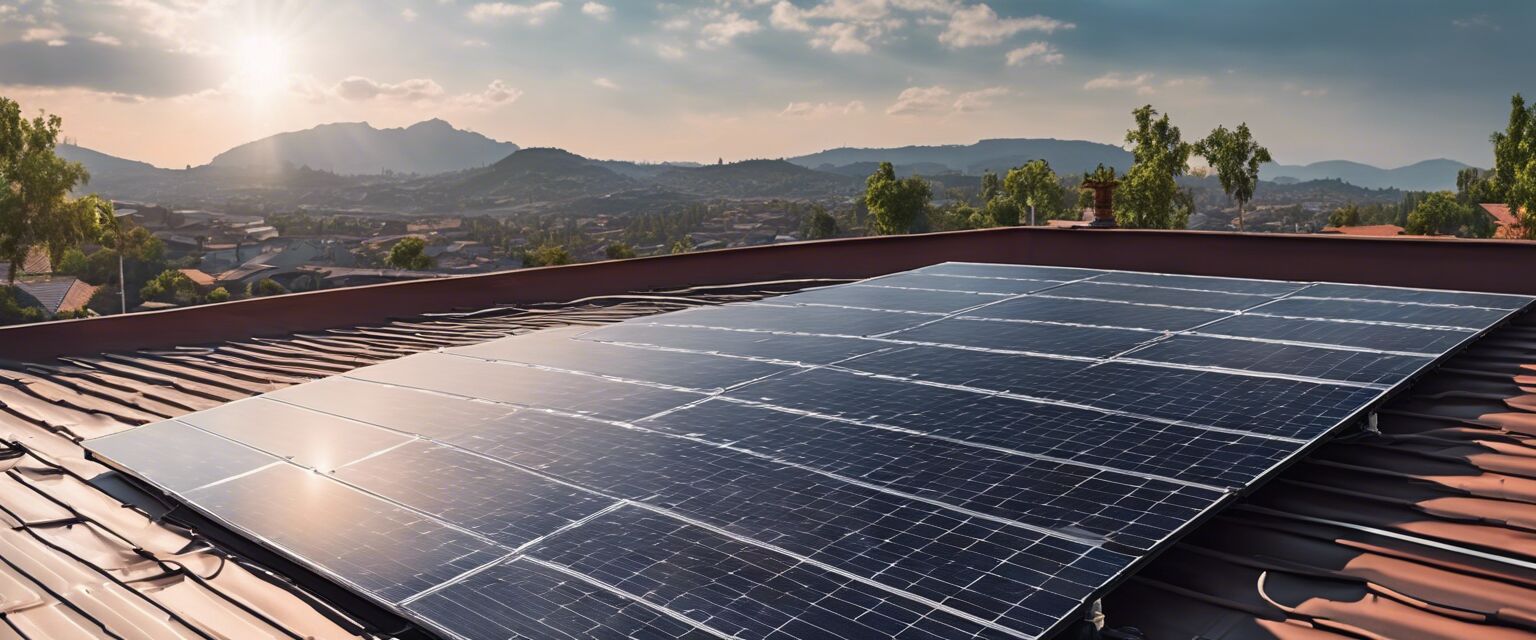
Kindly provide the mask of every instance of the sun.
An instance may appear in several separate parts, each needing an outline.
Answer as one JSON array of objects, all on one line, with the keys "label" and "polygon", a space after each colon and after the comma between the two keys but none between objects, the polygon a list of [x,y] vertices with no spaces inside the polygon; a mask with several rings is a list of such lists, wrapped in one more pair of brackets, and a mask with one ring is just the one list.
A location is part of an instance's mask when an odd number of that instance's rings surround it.
[{"label": "sun", "polygon": [[272,96],[285,87],[289,74],[287,45],[280,39],[268,34],[253,34],[240,39],[232,53],[235,77],[246,92],[257,97]]}]

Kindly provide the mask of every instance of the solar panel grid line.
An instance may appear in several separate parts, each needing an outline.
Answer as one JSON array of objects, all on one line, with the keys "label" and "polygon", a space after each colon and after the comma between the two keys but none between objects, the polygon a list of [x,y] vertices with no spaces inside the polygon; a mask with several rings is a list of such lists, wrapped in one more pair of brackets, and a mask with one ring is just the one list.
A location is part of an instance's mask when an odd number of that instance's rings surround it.
[{"label": "solar panel grid line", "polygon": [[740,306],[754,306],[784,308],[793,308],[799,306],[806,306],[865,311],[922,316],[942,316],[947,314],[940,312],[869,307],[840,304],[805,302],[800,302],[789,304],[755,301],[744,303]]},{"label": "solar panel grid line", "polygon": [[1017,318],[1006,318],[964,315],[966,316],[958,316],[953,319],[1006,323],[1026,324],[1048,326],[1056,326],[1095,329],[1110,329],[1157,334],[1166,333],[1162,330],[1097,324]]},{"label": "solar panel grid line", "polygon": [[459,583],[476,575],[484,572],[498,565],[515,558],[520,555],[520,551],[515,549],[501,556],[465,571],[456,576],[402,599],[396,603],[400,607],[405,607],[422,598],[430,596],[448,587]]},{"label": "solar panel grid line", "polygon": [[1100,471],[1125,474],[1144,479],[1173,483],[1190,487],[1220,492],[1230,491],[1230,487],[1225,487],[1190,481],[1162,475],[1123,469],[1030,452],[939,435],[914,429],[873,421],[867,421],[825,414],[746,399],[723,396],[712,400],[742,404],[800,416],[890,431],[907,435],[923,437],[961,446],[987,450],[1011,456],[1016,456],[1065,465],[1079,466]]},{"label": "solar panel grid line", "polygon": [[1130,418],[1212,431],[1234,435],[1245,435],[1295,443],[1305,443],[1307,439],[1270,435],[1179,420],[1175,420],[1139,413],[1100,407],[1088,404],[970,386],[945,383],[926,380],[919,380],[838,367],[825,367],[823,368],[895,381],[969,392],[990,396],[1001,397],[1047,405],[1081,409]]},{"label": "solar panel grid line", "polygon": [[1008,296],[989,301],[973,306],[951,312],[933,320],[902,329],[894,330],[879,334],[875,333],[873,337],[883,337],[905,330],[910,330],[920,328],[926,325],[963,315],[1001,303],[1032,296],[1038,296],[1043,292],[1081,282],[1090,281],[1100,275],[1096,274],[1082,278],[1065,281],[1040,289]]},{"label": "solar panel grid line", "polygon": [[1039,636],[1022,632],[944,604],[921,595],[898,589],[860,575],[774,545],[743,536],[682,514],[652,505],[637,502],[634,506],[675,519],[725,537],[740,543],[760,548],[793,558],[797,561],[882,591],[917,602],[934,609],[946,612],[976,624],[1019,638],[1032,639]]},{"label": "solar panel grid line", "polygon": [[1466,327],[1386,321],[1291,315],[1266,312],[1257,312],[1244,315],[1279,319],[1369,325],[1384,326],[1411,329],[1464,332],[1470,334],[1477,331]]},{"label": "solar panel grid line", "polygon": [[955,289],[939,289],[923,287],[901,286],[891,285],[871,284],[872,281],[863,281],[863,282],[847,285],[869,288],[892,289],[906,291],[943,292],[961,292],[987,296],[1007,296],[1011,294]]},{"label": "solar panel grid line", "polygon": [[1086,296],[1068,296],[1045,294],[1030,294],[1030,297],[1058,300],[1069,300],[1108,303],[1146,307],[1217,313],[1230,313],[1232,310],[1217,308],[1142,302],[1138,302]]},{"label": "solar panel grid line", "polygon": [[274,466],[288,464],[287,461],[274,458],[271,463],[236,474],[218,479],[187,490],[185,491],[188,493],[209,488],[250,476]]},{"label": "solar panel grid line", "polygon": [[716,629],[669,608],[655,604],[641,597],[636,597],[615,586],[565,566],[542,560],[532,556],[520,555],[519,560],[531,562],[582,581],[652,609],[722,640],[742,640],[738,637]]},{"label": "solar panel grid line", "polygon": [[1227,320],[1232,317],[1253,309],[1262,307],[1306,289],[1313,285],[1307,284],[1295,290],[1277,297],[1268,298],[1265,302],[1243,309],[1235,310],[1225,317],[1215,318],[1200,324],[1173,332],[1165,332],[1161,337],[1154,339],[1115,355],[1112,359],[1117,359],[1139,350],[1168,339],[1175,335],[1183,334],[1193,331]]},{"label": "solar panel grid line", "polygon": [[1332,296],[1296,296],[1295,299],[1306,300],[1323,300],[1370,304],[1379,304],[1462,309],[1494,311],[1509,311],[1509,309],[1476,305],[1471,305],[1400,300],[1385,300]]},{"label": "solar panel grid line", "polygon": [[1207,289],[1191,287],[1183,287],[1167,285],[1157,285],[1140,283],[1118,282],[1099,279],[1092,281],[1096,284],[1107,286],[1134,288],[1155,289],[1201,293],[1217,293],[1238,296],[1247,296],[1257,298],[1273,298],[1270,294],[1247,292],[1226,291],[1215,289]]},{"label": "solar panel grid line", "polygon": [[1246,336],[1238,336],[1200,331],[1190,330],[1182,333],[1188,336],[1217,339],[1303,347],[1318,349],[1410,357],[1435,357],[1439,354],[1422,352],[1379,349],[1364,347],[1292,340],[1261,338]]},{"label": "solar panel grid line", "polygon": [[704,389],[681,386],[622,377],[573,369],[521,362],[514,360],[492,358],[471,354],[442,351],[446,355],[510,366],[515,366],[581,376],[591,377],[616,382],[703,395],[711,395],[752,383],[778,373],[748,380],[723,387]]}]

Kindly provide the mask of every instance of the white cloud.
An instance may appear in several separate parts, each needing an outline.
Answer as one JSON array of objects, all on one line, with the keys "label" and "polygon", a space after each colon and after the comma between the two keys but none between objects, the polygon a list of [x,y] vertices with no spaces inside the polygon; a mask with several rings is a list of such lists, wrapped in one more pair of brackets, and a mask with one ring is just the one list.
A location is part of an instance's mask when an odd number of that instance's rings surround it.
[{"label": "white cloud", "polygon": [[505,2],[481,3],[474,5],[466,14],[471,21],[482,23],[495,22],[509,19],[519,21],[531,26],[541,25],[549,17],[561,9],[562,3],[557,0],[546,0],[531,4],[517,4]]},{"label": "white cloud", "polygon": [[1304,97],[1322,97],[1327,95],[1329,90],[1325,87],[1320,87],[1318,88],[1311,88],[1303,89],[1298,93]]},{"label": "white cloud", "polygon": [[122,42],[119,38],[103,33],[99,32],[89,38],[90,41],[106,46],[121,46]]},{"label": "white cloud", "polygon": [[1053,46],[1046,42],[1037,41],[1022,47],[1014,49],[1008,52],[1005,57],[1008,66],[1024,66],[1032,61],[1044,64],[1060,64],[1064,59],[1064,55]]},{"label": "white cloud", "polygon": [[864,38],[860,27],[852,23],[839,22],[817,28],[817,35],[810,40],[813,47],[824,48],[836,53],[867,53],[871,51],[871,46]]},{"label": "white cloud", "polygon": [[581,8],[582,13],[590,17],[601,20],[606,20],[610,18],[612,14],[612,7],[595,1],[590,1],[583,4]]},{"label": "white cloud", "polygon": [[379,98],[388,98],[409,101],[421,101],[441,97],[444,93],[444,88],[431,79],[414,78],[395,83],[378,82],[362,76],[350,76],[338,83],[333,90],[336,95],[346,100],[363,101]]},{"label": "white cloud", "polygon": [[1012,93],[1005,87],[989,87],[982,89],[963,93],[958,96],[953,104],[953,110],[963,113],[984,110],[992,107],[995,99]]},{"label": "white cloud", "polygon": [[730,13],[720,16],[717,21],[706,24],[700,29],[701,39],[698,44],[702,48],[711,49],[730,45],[736,38],[759,31],[762,27],[757,21],[742,17],[739,13]]},{"label": "white cloud", "polygon": [[941,86],[930,87],[911,87],[902,91],[893,105],[887,109],[886,113],[890,115],[921,115],[948,112],[952,106],[951,91]]},{"label": "white cloud", "polygon": [[665,59],[672,60],[676,60],[684,58],[687,55],[684,49],[675,45],[665,44],[658,44],[656,48],[657,55]]},{"label": "white cloud", "polygon": [[866,110],[863,101],[854,100],[846,103],[823,102],[819,103],[805,102],[791,102],[779,115],[783,117],[818,118],[839,115],[850,115],[862,113]]},{"label": "white cloud", "polygon": [[44,42],[49,46],[63,46],[68,43],[64,38],[69,35],[62,26],[55,25],[27,28],[22,34],[22,41],[27,42]]},{"label": "white cloud", "polygon": [[485,40],[476,38],[470,38],[461,41],[460,45],[464,47],[475,48],[483,48],[488,46],[488,44]]},{"label": "white cloud", "polygon": [[1143,73],[1133,76],[1120,74],[1116,71],[1088,80],[1082,87],[1086,90],[1118,90],[1135,88],[1139,90],[1152,88],[1146,85],[1153,78],[1153,74]]},{"label": "white cloud", "polygon": [[1468,17],[1453,19],[1451,24],[1460,29],[1483,29],[1495,31],[1501,30],[1501,26],[1495,22],[1486,14],[1479,14]]},{"label": "white cloud", "polygon": [[593,80],[593,84],[598,87],[610,90],[619,90],[620,88],[618,84],[611,80],[605,77],[598,77]]},{"label": "white cloud", "polygon": [[400,14],[403,20],[407,22],[414,22],[418,17],[417,12],[410,8],[405,8]]},{"label": "white cloud", "polygon": [[956,9],[950,16],[946,29],[939,37],[940,42],[953,48],[994,45],[1015,34],[1024,31],[1036,31],[1046,33],[1075,28],[1074,24],[1039,15],[1021,18],[1002,18],[989,6],[984,3]]},{"label": "white cloud", "polygon": [[503,80],[493,80],[482,92],[465,94],[455,97],[454,102],[461,106],[474,109],[488,109],[513,103],[517,101],[523,94],[521,90],[507,85]]},{"label": "white cloud", "polygon": [[[889,32],[905,25],[907,21],[892,15],[892,0],[828,0],[808,8],[802,8],[786,0],[779,0],[771,9],[769,21],[775,29],[813,34],[809,41],[813,47],[830,50],[835,53],[868,53],[872,48],[871,42]],[[831,21],[821,24],[812,24],[812,21]],[[913,7],[923,8],[914,3]]]},{"label": "white cloud", "polygon": [[770,14],[770,24],[778,29],[792,31],[807,32],[811,30],[811,26],[806,20],[805,11],[787,0],[781,0],[772,7]]}]

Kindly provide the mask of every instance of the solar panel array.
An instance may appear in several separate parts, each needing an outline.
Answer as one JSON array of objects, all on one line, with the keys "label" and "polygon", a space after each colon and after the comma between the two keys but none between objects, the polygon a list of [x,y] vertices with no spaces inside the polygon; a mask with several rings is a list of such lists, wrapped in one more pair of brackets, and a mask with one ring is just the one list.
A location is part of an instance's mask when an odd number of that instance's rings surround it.
[{"label": "solar panel array", "polygon": [[761,301],[670,313],[599,328],[554,330],[420,354],[91,441],[92,454],[275,550],[446,636],[465,638],[1028,638],[1049,634],[1151,552],[1429,365],[1531,302],[1516,296],[989,264],[950,263]]}]

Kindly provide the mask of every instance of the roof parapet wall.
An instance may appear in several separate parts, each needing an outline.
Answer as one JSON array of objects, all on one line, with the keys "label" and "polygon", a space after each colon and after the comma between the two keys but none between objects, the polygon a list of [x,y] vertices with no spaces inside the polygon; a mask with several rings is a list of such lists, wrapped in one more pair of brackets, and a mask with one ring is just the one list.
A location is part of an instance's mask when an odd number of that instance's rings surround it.
[{"label": "roof parapet wall", "polygon": [[343,288],[144,313],[0,328],[0,359],[37,360],[77,353],[132,350],[197,344],[383,322],[397,317],[508,304],[528,304],[649,290],[800,278],[864,278],[946,261],[996,262],[1288,280],[1311,280],[1424,288],[1536,294],[1536,283],[1526,275],[1536,263],[1536,242],[1402,237],[1395,238],[1152,230],[1102,230],[1038,227],[1009,227],[996,229],[814,241]]}]

